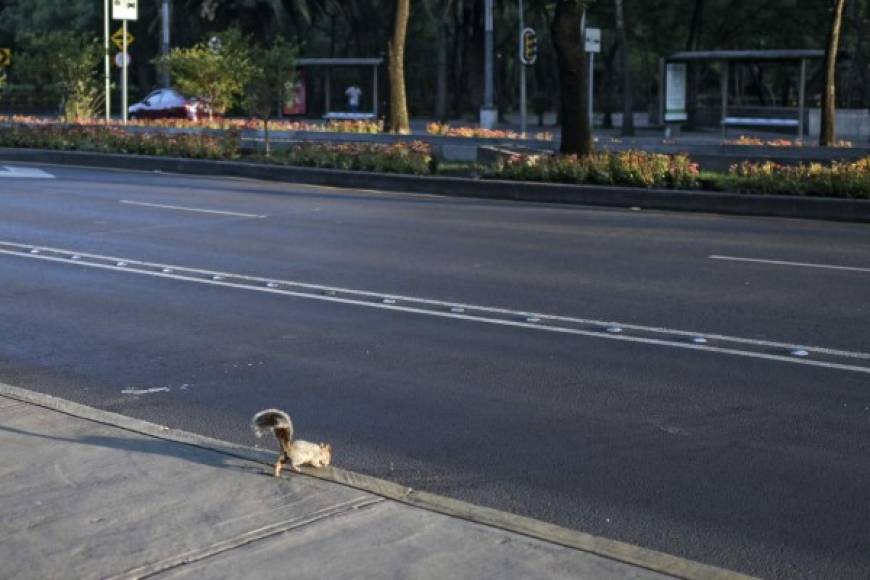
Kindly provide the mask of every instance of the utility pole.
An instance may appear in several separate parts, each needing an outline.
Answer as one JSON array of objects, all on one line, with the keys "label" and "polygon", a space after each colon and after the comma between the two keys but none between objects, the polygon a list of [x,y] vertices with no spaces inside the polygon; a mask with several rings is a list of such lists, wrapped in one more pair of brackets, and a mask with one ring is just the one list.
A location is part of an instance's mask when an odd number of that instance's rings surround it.
[{"label": "utility pole", "polygon": [[519,48],[519,56],[518,60],[520,72],[520,103],[521,125],[521,133],[525,135],[527,128],[527,92],[526,65],[523,61],[522,55],[525,48],[523,44],[523,32],[525,27],[524,18],[524,4],[523,0],[519,0],[519,35],[518,35],[520,47]]},{"label": "utility pole", "polygon": [[108,123],[110,119],[110,104],[111,100],[110,85],[110,59],[109,36],[109,29],[110,11],[109,0],[104,0],[104,78],[105,92],[104,96],[105,102],[105,119]]},{"label": "utility pole", "polygon": [[[161,15],[161,20],[162,30],[160,52],[162,56],[167,56],[170,51],[170,46],[171,0],[162,0]],[[166,88],[170,87],[170,79],[168,67],[162,66],[160,73],[162,86]]]},{"label": "utility pole", "polygon": [[490,129],[494,128],[497,120],[497,111],[494,104],[494,78],[493,53],[494,49],[493,34],[494,30],[493,7],[493,0],[485,0],[485,16],[484,20],[485,32],[485,45],[484,49],[485,55],[484,88],[484,103],[480,112],[480,127]]}]

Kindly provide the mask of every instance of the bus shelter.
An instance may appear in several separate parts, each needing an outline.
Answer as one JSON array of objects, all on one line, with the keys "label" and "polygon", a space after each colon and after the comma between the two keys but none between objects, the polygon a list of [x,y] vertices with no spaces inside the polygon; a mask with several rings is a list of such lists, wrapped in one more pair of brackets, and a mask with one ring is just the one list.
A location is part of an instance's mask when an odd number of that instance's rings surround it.
[{"label": "bus shelter", "polygon": [[[666,124],[687,120],[687,98],[696,94],[689,95],[689,91],[697,91],[693,83],[687,83],[687,69],[689,64],[698,63],[719,64],[721,95],[720,125],[724,134],[728,126],[779,128],[795,128],[800,139],[806,135],[806,91],[808,62],[824,60],[824,50],[802,49],[797,50],[731,50],[678,52],[665,59],[663,64],[664,92],[660,107],[662,117]],[[779,64],[799,68],[797,107],[782,107],[776,112],[760,108],[760,114],[747,115],[733,114],[729,101],[731,71],[739,64]]]},{"label": "bus shelter", "polygon": [[[296,66],[303,69],[320,68],[324,70],[325,77],[324,88],[324,119],[358,119],[373,120],[378,118],[378,70],[383,62],[383,58],[298,58],[295,62]],[[350,68],[350,67],[370,69],[371,79],[371,85],[372,107],[371,112],[351,112],[338,110],[333,108],[332,81],[332,73],[334,68]]]}]

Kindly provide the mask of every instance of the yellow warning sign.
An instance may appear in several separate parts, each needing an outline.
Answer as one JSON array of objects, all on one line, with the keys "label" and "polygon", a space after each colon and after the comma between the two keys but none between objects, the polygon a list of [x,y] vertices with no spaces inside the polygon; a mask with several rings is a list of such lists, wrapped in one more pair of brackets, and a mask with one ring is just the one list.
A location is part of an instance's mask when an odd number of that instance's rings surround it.
[{"label": "yellow warning sign", "polygon": [[11,58],[12,52],[10,48],[0,48],[0,68],[7,67],[11,65]]},{"label": "yellow warning sign", "polygon": [[[124,33],[123,28],[119,28],[111,37],[112,42],[113,42],[119,50],[123,50]],[[133,35],[128,31],[127,34],[127,46],[132,45],[135,39]]]}]

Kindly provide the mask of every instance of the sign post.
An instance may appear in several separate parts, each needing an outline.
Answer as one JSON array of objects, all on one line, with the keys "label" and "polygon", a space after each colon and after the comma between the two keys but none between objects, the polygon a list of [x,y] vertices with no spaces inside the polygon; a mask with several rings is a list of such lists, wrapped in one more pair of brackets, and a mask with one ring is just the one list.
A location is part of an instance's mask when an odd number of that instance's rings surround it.
[{"label": "sign post", "polygon": [[585,51],[588,55],[588,113],[590,128],[593,124],[593,110],[594,88],[594,55],[601,52],[601,28],[585,28]]},{"label": "sign post", "polygon": [[127,53],[128,45],[127,20],[137,20],[138,14],[137,0],[112,0],[113,4],[113,20],[122,20],[122,51],[124,55],[123,59],[122,76],[122,120],[125,125],[128,119],[128,62]]}]

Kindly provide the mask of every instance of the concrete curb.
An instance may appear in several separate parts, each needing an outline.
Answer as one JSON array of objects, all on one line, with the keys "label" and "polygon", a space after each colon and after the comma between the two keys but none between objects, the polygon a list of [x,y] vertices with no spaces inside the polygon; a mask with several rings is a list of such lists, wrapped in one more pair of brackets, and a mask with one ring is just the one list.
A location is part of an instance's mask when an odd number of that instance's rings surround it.
[{"label": "concrete curb", "polygon": [[870,200],[739,194],[684,190],[649,189],[609,186],[596,186],[421,176],[299,167],[241,162],[51,150],[0,148],[0,160],[10,162],[44,163],[145,171],[158,171],[192,175],[227,176],[327,186],[528,202],[684,211],[732,215],[779,217],[858,222],[870,222]]},{"label": "concrete curb", "polygon": [[[751,577],[621,542],[598,537],[528,518],[416,490],[388,481],[336,468],[304,469],[305,475],[351,487],[412,506],[519,534],[679,578],[688,579],[743,580]],[[82,419],[169,441],[201,448],[270,466],[274,461],[274,452],[239,445],[147,422],[6,384],[0,382],[0,396],[49,409]]]}]

